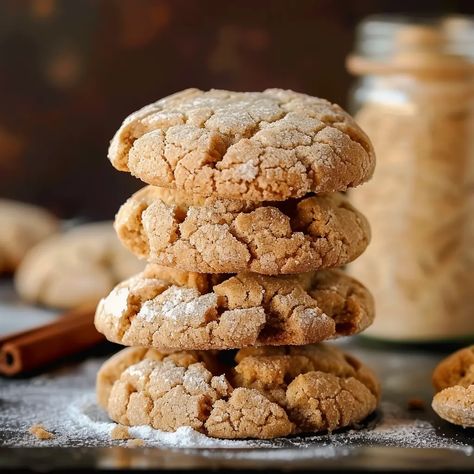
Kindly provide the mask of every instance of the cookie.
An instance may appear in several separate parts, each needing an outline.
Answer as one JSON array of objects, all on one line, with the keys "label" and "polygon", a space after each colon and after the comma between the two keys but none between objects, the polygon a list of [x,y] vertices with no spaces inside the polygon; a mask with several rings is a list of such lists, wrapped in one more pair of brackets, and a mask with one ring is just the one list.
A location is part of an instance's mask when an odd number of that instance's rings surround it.
[{"label": "cookie", "polygon": [[321,344],[295,347],[274,347],[250,348],[238,351],[204,352],[195,351],[179,352],[166,355],[154,349],[128,348],[115,355],[102,366],[97,377],[97,394],[99,403],[113,420],[125,426],[146,425],[165,431],[174,431],[182,426],[188,426],[211,437],[226,438],[274,438],[291,434],[333,431],[360,422],[376,409],[380,394],[379,385],[373,373],[357,360],[332,346]]},{"label": "cookie", "polygon": [[433,399],[432,406],[433,410],[442,418],[447,421],[454,424],[465,427],[474,427],[474,385],[470,385],[466,387],[459,385],[454,385],[456,386],[449,387],[436,394]]},{"label": "cookie", "polygon": [[101,298],[109,293],[118,282],[142,270],[145,265],[124,249],[114,232],[112,222],[104,222],[78,226],[65,233],[53,236],[41,242],[30,250],[15,273],[15,286],[19,295],[26,301],[63,309],[73,308],[84,304],[96,304]]},{"label": "cookie", "polygon": [[124,345],[150,347],[165,351],[176,350],[190,350],[227,349],[268,345],[302,345],[354,334],[362,331],[372,323],[374,316],[374,305],[371,295],[362,284],[337,269],[289,276],[265,276],[253,273],[240,273],[236,275],[193,274],[151,264],[145,271],[118,285],[97,307],[95,322],[97,329],[110,340]]},{"label": "cookie", "polygon": [[435,369],[433,373],[433,384],[437,392],[433,399],[432,406],[435,412],[442,418],[454,424],[466,427],[474,427],[474,345],[460,350],[452,354],[442,361]]},{"label": "cookie", "polygon": [[435,369],[432,378],[433,384],[437,392],[438,392],[452,386],[459,385],[467,388],[469,385],[474,384],[474,346],[470,346],[459,350],[450,355],[439,363]]},{"label": "cookie", "polygon": [[370,239],[370,227],[365,217],[352,207],[346,198],[340,193],[313,196],[282,202],[263,203],[203,197],[151,186],[147,186],[136,193],[120,208],[115,221],[115,228],[120,239],[137,256],[152,262],[189,271],[209,273],[233,273],[248,271],[264,274],[284,274],[305,272],[323,268],[341,266],[357,258],[366,248]]},{"label": "cookie", "polygon": [[57,231],[58,227],[58,222],[56,218],[46,210],[36,206],[20,202],[3,199],[0,199],[0,273],[13,272],[17,267],[29,249],[37,243]]},{"label": "cookie", "polygon": [[279,201],[303,196],[310,192],[326,192],[341,191],[367,181],[373,174],[375,159],[372,144],[366,135],[349,115],[338,106],[324,100],[288,90],[268,89],[263,92],[234,92],[222,90],[203,91],[196,89],[188,89],[152,103],[127,117],[115,135],[109,147],[109,159],[117,169],[130,172],[146,183],[204,195],[256,201]]}]

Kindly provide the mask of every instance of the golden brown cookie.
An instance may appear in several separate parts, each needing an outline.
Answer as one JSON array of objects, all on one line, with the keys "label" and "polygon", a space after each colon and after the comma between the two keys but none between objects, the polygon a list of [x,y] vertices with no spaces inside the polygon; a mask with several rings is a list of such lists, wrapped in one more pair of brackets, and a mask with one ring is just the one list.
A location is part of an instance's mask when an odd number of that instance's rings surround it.
[{"label": "golden brown cookie", "polygon": [[459,350],[450,355],[440,362],[434,370],[432,380],[436,391],[440,391],[448,387],[459,385],[467,388],[469,385],[474,384],[474,346],[470,346]]},{"label": "golden brown cookie", "polygon": [[42,241],[30,250],[15,273],[15,287],[20,296],[27,301],[53,307],[65,309],[96,303],[104,296],[108,294],[118,282],[142,270],[145,265],[124,249],[114,232],[112,222],[103,222],[78,226],[65,233],[55,235]]},{"label": "golden brown cookie", "polygon": [[128,348],[115,355],[102,366],[97,377],[97,394],[99,403],[113,420],[126,426],[147,425],[165,431],[173,431],[182,426],[189,426],[212,437],[225,438],[272,438],[294,434],[336,430],[362,421],[376,409],[380,393],[378,382],[372,372],[355,359],[332,346],[320,344],[296,347],[250,348],[238,352],[224,351],[211,354],[204,352],[178,352],[167,355],[152,349]]},{"label": "golden brown cookie", "polygon": [[351,117],[338,106],[321,99],[288,90],[268,89],[263,92],[234,92],[222,90],[203,91],[196,89],[187,89],[151,104],[127,117],[113,138],[109,150],[109,159],[117,169],[130,172],[149,184],[212,196],[259,201],[284,200],[303,196],[310,192],[327,192],[340,191],[360,184],[371,178],[375,164],[375,156],[369,139]]},{"label": "golden brown cookie", "polygon": [[13,272],[21,262],[28,250],[40,241],[49,236],[57,231],[59,226],[56,218],[46,210],[30,204],[4,199],[0,199],[0,273],[7,272]]},{"label": "golden brown cookie", "polygon": [[470,346],[457,351],[442,361],[435,369],[433,373],[433,384],[437,392],[433,399],[432,406],[435,412],[442,418],[454,424],[466,427],[474,427],[474,346]]},{"label": "golden brown cookie", "polygon": [[116,216],[115,227],[122,242],[136,255],[149,261],[187,271],[214,273],[233,273],[248,271],[264,274],[285,274],[312,271],[317,269],[341,266],[357,258],[366,248],[370,239],[370,227],[365,217],[352,207],[341,193],[314,196],[283,202],[262,203],[203,197],[151,186],[147,186],[136,193],[123,205]]},{"label": "golden brown cookie", "polygon": [[234,275],[193,274],[151,264],[146,271],[119,284],[97,307],[95,322],[97,329],[113,342],[133,346],[153,347],[162,350],[228,349],[269,345],[301,345],[359,333],[372,323],[374,316],[374,307],[371,295],[362,284],[337,269],[289,276],[270,277],[252,273],[242,273]]},{"label": "golden brown cookie", "polygon": [[459,385],[454,385],[456,386],[449,387],[436,394],[433,399],[432,406],[433,410],[442,418],[451,423],[465,427],[474,427],[474,385],[470,385],[466,387]]}]

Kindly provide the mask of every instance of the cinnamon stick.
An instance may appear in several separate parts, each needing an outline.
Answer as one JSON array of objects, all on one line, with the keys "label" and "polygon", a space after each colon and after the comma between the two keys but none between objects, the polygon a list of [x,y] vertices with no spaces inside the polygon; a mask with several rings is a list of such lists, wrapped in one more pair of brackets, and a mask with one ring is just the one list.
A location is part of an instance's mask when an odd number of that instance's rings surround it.
[{"label": "cinnamon stick", "polygon": [[35,328],[10,335],[0,339],[0,374],[11,376],[30,371],[95,345],[105,339],[94,327],[94,310],[90,307],[75,310],[60,316],[57,321]]}]

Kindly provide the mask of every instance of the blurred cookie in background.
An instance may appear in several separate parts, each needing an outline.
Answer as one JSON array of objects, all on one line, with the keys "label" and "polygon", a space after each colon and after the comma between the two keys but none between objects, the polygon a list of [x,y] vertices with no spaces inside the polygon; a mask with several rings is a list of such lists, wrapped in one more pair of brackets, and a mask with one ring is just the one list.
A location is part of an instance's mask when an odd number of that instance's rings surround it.
[{"label": "blurred cookie in background", "polygon": [[54,233],[58,230],[58,220],[50,213],[46,210],[33,205],[11,200],[4,199],[0,199],[0,274],[14,272],[27,252],[40,241]]},{"label": "blurred cookie in background", "polygon": [[441,361],[435,369],[433,373],[432,379],[436,392],[432,402],[432,408],[443,419],[453,424],[470,428],[474,427],[474,345],[471,345],[455,352]]},{"label": "blurred cookie in background", "polygon": [[117,283],[143,270],[144,264],[126,250],[117,238],[111,222],[101,222],[77,226],[62,234],[51,237],[38,244],[28,253],[15,274],[15,287],[21,298],[29,302],[61,309],[67,309],[90,304],[95,304],[110,292]]}]

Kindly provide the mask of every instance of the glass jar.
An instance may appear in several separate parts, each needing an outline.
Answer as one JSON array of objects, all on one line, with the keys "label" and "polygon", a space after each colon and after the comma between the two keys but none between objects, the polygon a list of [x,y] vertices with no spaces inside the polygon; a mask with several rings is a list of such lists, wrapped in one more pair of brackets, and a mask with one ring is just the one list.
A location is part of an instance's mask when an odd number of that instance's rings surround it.
[{"label": "glass jar", "polygon": [[374,294],[377,311],[376,323],[363,334],[381,339],[403,342],[443,342],[474,338],[474,47],[474,20],[463,17],[454,17],[416,21],[402,18],[372,17],[360,24],[355,52],[347,60],[348,70],[359,77],[351,95],[352,110],[358,122],[373,142],[377,158],[377,167],[372,181],[350,192],[351,201],[369,218],[372,229],[372,241],[365,253],[349,267],[349,272],[365,283]]}]

